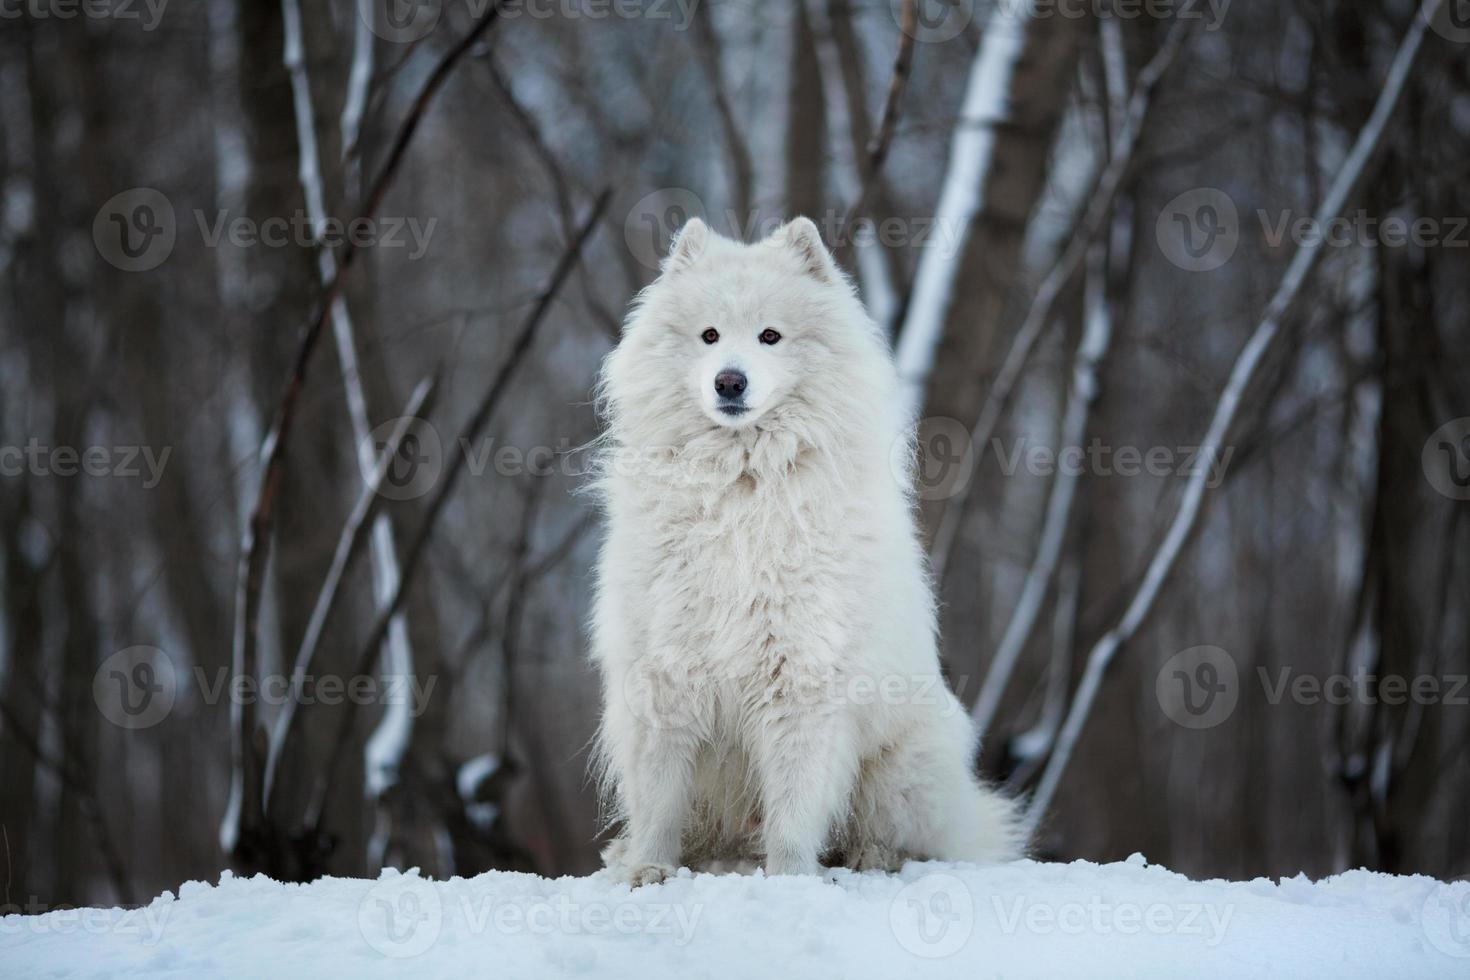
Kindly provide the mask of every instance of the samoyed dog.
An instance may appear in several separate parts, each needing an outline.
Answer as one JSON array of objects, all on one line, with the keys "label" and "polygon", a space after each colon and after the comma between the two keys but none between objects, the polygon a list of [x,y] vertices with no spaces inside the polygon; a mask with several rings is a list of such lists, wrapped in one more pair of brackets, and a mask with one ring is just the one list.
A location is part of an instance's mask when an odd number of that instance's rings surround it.
[{"label": "samoyed dog", "polygon": [[1011,803],[978,783],[972,769],[977,740],[968,716],[940,676],[933,595],[918,534],[911,491],[913,442],[887,343],[808,220],[798,217],[755,246],[721,238],[696,218],[682,228],[656,281],[639,296],[598,383],[605,423],[597,486],[609,523],[598,566],[591,641],[604,688],[596,762],[619,834],[602,855],[613,876],[634,886],[661,881],[677,869],[763,865],[768,874],[817,874],[824,860],[859,869],[897,869],[907,858],[991,862],[1017,857],[1022,847]]}]

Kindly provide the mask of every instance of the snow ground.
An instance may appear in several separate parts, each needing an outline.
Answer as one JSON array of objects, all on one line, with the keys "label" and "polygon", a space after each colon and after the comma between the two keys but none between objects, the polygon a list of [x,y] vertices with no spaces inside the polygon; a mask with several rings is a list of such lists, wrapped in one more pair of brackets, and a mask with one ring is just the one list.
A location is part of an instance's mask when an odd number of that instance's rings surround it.
[{"label": "snow ground", "polygon": [[690,874],[633,892],[597,876],[554,880],[500,871],[441,883],[388,871],[378,881],[327,878],[305,886],[225,875],[217,886],[192,882],[136,910],[76,910],[0,918],[0,976],[9,977],[369,977],[696,977],[1004,978],[1109,977],[1470,978],[1470,884],[1356,871],[1314,883],[1304,879],[1195,882],[1136,857],[1115,865],[1018,863],[994,868],[912,863],[897,875],[835,871],[822,878]]}]

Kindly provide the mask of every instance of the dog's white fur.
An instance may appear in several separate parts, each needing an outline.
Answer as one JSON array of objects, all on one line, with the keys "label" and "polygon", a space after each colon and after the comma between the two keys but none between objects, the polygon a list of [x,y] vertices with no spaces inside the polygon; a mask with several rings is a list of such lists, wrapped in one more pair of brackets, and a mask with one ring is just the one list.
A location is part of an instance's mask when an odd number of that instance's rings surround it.
[{"label": "dog's white fur", "polygon": [[[599,484],[609,528],[598,566],[592,645],[605,690],[597,758],[622,833],[603,853],[612,874],[635,885],[662,880],[677,867],[760,861],[769,873],[816,873],[824,854],[857,868],[896,868],[907,858],[992,862],[1015,857],[1021,850],[1011,803],[982,786],[971,772],[977,742],[967,715],[939,675],[933,598],[916,525],[911,490],[912,440],[888,346],[807,219],[796,219],[756,246],[722,239],[695,218],[682,229],[658,280],[641,294],[603,371],[598,393],[607,423]],[[733,367],[746,373],[750,411],[734,420],[717,411],[714,376]],[[782,335],[774,346],[758,339],[768,327]],[[713,345],[700,336],[711,327],[720,334]]]}]

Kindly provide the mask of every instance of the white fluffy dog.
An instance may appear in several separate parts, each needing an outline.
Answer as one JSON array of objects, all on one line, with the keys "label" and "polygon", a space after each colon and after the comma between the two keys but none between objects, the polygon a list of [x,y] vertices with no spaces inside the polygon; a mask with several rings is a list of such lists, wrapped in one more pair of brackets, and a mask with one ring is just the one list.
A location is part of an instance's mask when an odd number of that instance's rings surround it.
[{"label": "white fluffy dog", "polygon": [[695,868],[760,861],[771,874],[817,874],[823,857],[856,868],[896,869],[907,858],[989,862],[1015,857],[1021,849],[1011,804],[979,784],[971,769],[977,743],[969,719],[941,677],[936,647],[934,604],[911,501],[911,423],[902,410],[889,349],[808,219],[799,218],[755,246],[720,238],[696,218],[682,229],[657,280],[641,294],[601,375],[600,396],[607,423],[599,483],[609,529],[599,562],[592,644],[605,689],[597,759],[622,832],[603,854],[613,875],[636,886],[662,880],[683,863]]}]

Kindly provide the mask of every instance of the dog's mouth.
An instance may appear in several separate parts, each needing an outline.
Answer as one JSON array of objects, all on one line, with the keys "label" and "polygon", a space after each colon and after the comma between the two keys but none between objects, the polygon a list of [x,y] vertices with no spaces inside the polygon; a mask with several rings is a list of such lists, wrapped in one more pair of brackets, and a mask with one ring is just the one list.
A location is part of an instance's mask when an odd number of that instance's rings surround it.
[{"label": "dog's mouth", "polygon": [[746,414],[750,411],[749,407],[741,404],[724,404],[718,406],[717,409],[721,414],[732,418],[736,418]]}]

